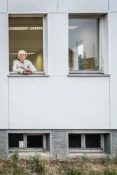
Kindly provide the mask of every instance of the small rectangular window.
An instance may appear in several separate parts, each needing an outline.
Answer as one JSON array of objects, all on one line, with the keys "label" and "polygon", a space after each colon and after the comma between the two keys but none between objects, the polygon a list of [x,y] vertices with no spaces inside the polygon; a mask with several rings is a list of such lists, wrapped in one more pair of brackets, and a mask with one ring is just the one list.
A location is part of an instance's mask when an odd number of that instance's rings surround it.
[{"label": "small rectangular window", "polygon": [[81,71],[89,71],[89,72],[93,71],[93,72],[97,71],[101,71],[100,62],[100,49],[99,44],[100,26],[100,16],[96,17],[85,15],[69,15],[69,68],[70,72],[74,72],[75,70],[75,73]]},{"label": "small rectangular window", "polygon": [[27,134],[29,133],[25,134],[11,133],[8,134],[9,145],[9,149],[10,151],[14,151],[15,149],[16,148],[21,151],[28,151],[26,150],[34,151],[36,149],[38,151],[43,151],[47,150],[50,151],[50,135],[49,133],[45,134],[38,133],[32,134],[34,133]]},{"label": "small rectangular window", "polygon": [[19,141],[23,141],[23,134],[9,134],[9,147],[15,147],[15,148],[19,147]]},{"label": "small rectangular window", "polygon": [[76,133],[72,134],[68,134],[68,138],[69,152],[104,152],[104,134],[95,134],[97,133],[91,134],[79,134]]},{"label": "small rectangular window", "polygon": [[44,56],[43,52],[44,50],[43,45],[44,47],[43,40],[43,17],[38,16],[34,15],[9,15],[9,72],[12,72],[13,70],[13,63],[18,60],[18,52],[19,50],[23,50],[27,52],[27,57],[26,59],[30,61],[32,65],[36,68],[36,72],[44,72]]},{"label": "small rectangular window", "polygon": [[43,146],[43,136],[41,135],[28,135],[27,138],[27,148],[42,148]]},{"label": "small rectangular window", "polygon": [[81,134],[69,134],[69,148],[81,148]]},{"label": "small rectangular window", "polygon": [[100,134],[87,134],[85,135],[86,143],[86,148],[101,148],[101,139]]}]

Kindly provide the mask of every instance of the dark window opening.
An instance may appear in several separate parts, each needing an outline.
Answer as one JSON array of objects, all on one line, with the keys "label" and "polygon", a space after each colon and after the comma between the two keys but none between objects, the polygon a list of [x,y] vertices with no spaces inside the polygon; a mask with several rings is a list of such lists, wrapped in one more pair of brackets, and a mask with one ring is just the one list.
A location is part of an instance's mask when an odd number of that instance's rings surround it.
[{"label": "dark window opening", "polygon": [[69,148],[81,148],[81,134],[69,134]]},{"label": "dark window opening", "polygon": [[19,141],[23,141],[23,134],[9,134],[9,147],[19,147]]},{"label": "dark window opening", "polygon": [[28,136],[27,137],[27,148],[35,148],[39,147],[37,148],[41,147],[42,149],[43,145],[43,139],[42,135],[31,135],[33,136],[30,135]]},{"label": "dark window opening", "polygon": [[86,141],[86,148],[101,148],[100,135],[101,134],[87,134],[85,135]]}]

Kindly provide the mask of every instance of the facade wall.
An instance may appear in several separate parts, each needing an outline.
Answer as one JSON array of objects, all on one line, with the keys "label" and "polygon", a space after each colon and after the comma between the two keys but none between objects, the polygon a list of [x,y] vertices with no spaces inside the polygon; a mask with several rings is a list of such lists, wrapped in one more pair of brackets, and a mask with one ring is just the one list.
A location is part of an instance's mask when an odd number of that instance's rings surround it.
[{"label": "facade wall", "polygon": [[[52,155],[61,154],[66,154],[67,150],[67,139],[66,132],[62,129],[110,129],[117,130],[117,125],[116,118],[117,114],[117,110],[116,106],[117,102],[117,95],[116,91],[117,87],[116,68],[116,33],[117,25],[116,21],[117,15],[117,5],[116,0],[105,0],[101,1],[93,0],[68,0],[38,0],[40,1],[34,0],[16,0],[2,0],[0,3],[0,27],[0,49],[1,53],[0,62],[0,82],[1,86],[0,97],[0,126],[1,132],[0,139],[5,141],[0,141],[1,149],[7,150],[6,143],[7,136],[5,131],[1,129],[48,129],[52,130]],[[8,44],[9,46],[8,29],[8,15],[16,13],[29,14],[47,14],[47,48],[46,58],[48,73],[48,77],[10,77],[8,69],[9,65]],[[104,65],[105,73],[110,74],[110,77],[68,77],[69,72],[68,59],[68,13],[108,13],[108,20],[107,18],[103,21],[108,30],[103,32],[104,55],[105,55]],[[112,152],[115,152],[116,142],[116,131],[112,131]],[[6,156],[7,152],[3,151],[2,155]],[[58,143],[60,147],[58,149]]]},{"label": "facade wall", "polygon": [[[5,86],[4,93],[1,90],[1,96],[4,94],[4,101],[0,101],[1,111],[1,128],[6,129],[74,129],[76,128],[81,129],[110,129],[111,125],[110,121],[110,117],[109,96],[110,98],[109,89],[109,77],[68,77],[69,72],[68,59],[68,13],[76,12],[85,13],[104,12],[108,10],[108,1],[106,0],[100,3],[100,2],[90,0],[91,6],[84,1],[80,2],[76,1],[72,2],[60,1],[51,0],[51,2],[46,1],[36,1],[32,2],[31,0],[27,2],[17,1],[17,3],[13,0],[8,0],[7,6],[7,10],[4,14],[0,13],[1,21],[4,21],[4,24],[1,29],[1,33],[4,43],[1,42],[1,49],[4,54],[2,56],[0,61],[2,69],[0,82]],[[8,14],[14,14],[16,13],[25,13],[31,14],[38,13],[42,14],[43,13],[47,14],[48,18],[47,20],[48,25],[47,34],[48,41],[47,42],[48,48],[46,60],[47,64],[48,73],[49,77],[8,77],[8,64],[9,60],[8,51],[8,35],[7,31],[8,27]],[[106,50],[108,53],[107,48],[104,50],[104,54],[107,55]],[[22,99],[25,97],[27,99],[26,102]],[[22,113],[18,112],[21,107]],[[56,117],[56,121],[54,123],[52,122]],[[4,112],[2,107],[4,103]],[[66,118],[68,121],[65,125]],[[77,3],[81,5],[77,7]],[[104,72],[109,73],[107,70]],[[3,8],[5,5],[3,2]],[[45,121],[49,121],[46,124]]]},{"label": "facade wall", "polygon": [[8,138],[7,131],[5,130],[0,130],[0,156],[5,157],[9,156],[8,155]]},{"label": "facade wall", "polygon": [[[95,133],[100,134],[104,134],[104,143],[105,141],[104,149],[105,153],[112,154],[110,155],[115,156],[117,152],[117,130],[79,130],[77,129],[73,130],[0,130],[0,155],[7,158],[9,150],[8,138],[8,134],[14,134],[12,133],[18,134],[22,134],[20,133],[27,134],[48,134],[49,136],[46,141],[46,147],[47,151],[49,151],[51,156],[54,158],[64,158],[69,157],[69,134],[77,133],[78,134],[91,134]],[[75,153],[74,154],[75,156]]]}]

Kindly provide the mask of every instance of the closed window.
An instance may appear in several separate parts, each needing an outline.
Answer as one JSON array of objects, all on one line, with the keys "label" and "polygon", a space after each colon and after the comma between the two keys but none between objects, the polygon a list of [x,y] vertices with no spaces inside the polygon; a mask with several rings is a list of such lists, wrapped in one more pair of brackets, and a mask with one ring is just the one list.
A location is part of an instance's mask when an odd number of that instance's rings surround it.
[{"label": "closed window", "polygon": [[80,134],[74,133],[76,134],[70,134],[68,135],[69,145],[69,152],[104,152],[104,134]]},{"label": "closed window", "polygon": [[[107,28],[105,24],[107,21],[105,20],[103,24],[102,20],[103,22],[103,15],[95,14],[96,15],[86,14],[70,14],[69,17],[69,24],[68,28],[69,38],[69,46],[68,50],[69,56],[69,73],[84,73],[82,72],[89,73],[103,73],[103,59],[105,59],[103,54],[105,46],[103,44],[102,37],[102,33],[106,31],[103,30],[107,30],[104,28]],[[108,59],[106,56],[106,60]]]}]

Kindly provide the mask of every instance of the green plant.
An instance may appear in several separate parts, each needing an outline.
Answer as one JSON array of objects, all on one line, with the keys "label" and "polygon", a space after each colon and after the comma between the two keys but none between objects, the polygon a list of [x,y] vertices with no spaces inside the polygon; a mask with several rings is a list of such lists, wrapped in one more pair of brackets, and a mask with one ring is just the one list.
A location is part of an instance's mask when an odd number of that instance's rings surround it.
[{"label": "green plant", "polygon": [[60,163],[58,166],[59,175],[61,175],[62,169],[62,165]]},{"label": "green plant", "polygon": [[19,155],[18,150],[15,150],[12,154],[10,158],[14,161],[18,161],[19,157]]},{"label": "green plant", "polygon": [[10,173],[10,166],[6,165],[2,165],[1,169],[0,170],[0,174],[3,175],[3,174]]},{"label": "green plant", "polygon": [[56,163],[59,159],[58,158],[58,157],[57,153],[55,156]]},{"label": "green plant", "polygon": [[117,148],[116,150],[116,154],[114,158],[113,157],[113,161],[116,165],[117,163]]},{"label": "green plant", "polygon": [[81,160],[85,162],[89,160],[85,152],[82,157],[81,155]]},{"label": "green plant", "polygon": [[79,170],[70,170],[68,173],[68,175],[82,175],[83,173]]},{"label": "green plant", "polygon": [[56,173],[52,171],[51,173],[47,173],[44,175],[58,175]]},{"label": "green plant", "polygon": [[103,173],[95,171],[91,171],[90,170],[89,175],[101,175]]},{"label": "green plant", "polygon": [[104,175],[117,175],[117,172],[109,170],[108,168],[105,168],[103,172]]},{"label": "green plant", "polygon": [[45,167],[43,163],[42,164],[40,155],[37,154],[33,156],[30,156],[29,161],[29,166],[32,172],[35,173],[33,172],[40,173],[45,172]]},{"label": "green plant", "polygon": [[13,175],[29,175],[29,173],[25,172],[25,170],[18,166],[18,162],[16,161],[15,160],[12,164],[13,171],[12,172]]},{"label": "green plant", "polygon": [[100,164],[101,162],[102,164],[107,163],[111,161],[110,155],[106,154],[105,153],[105,157],[104,155],[100,160]]}]

